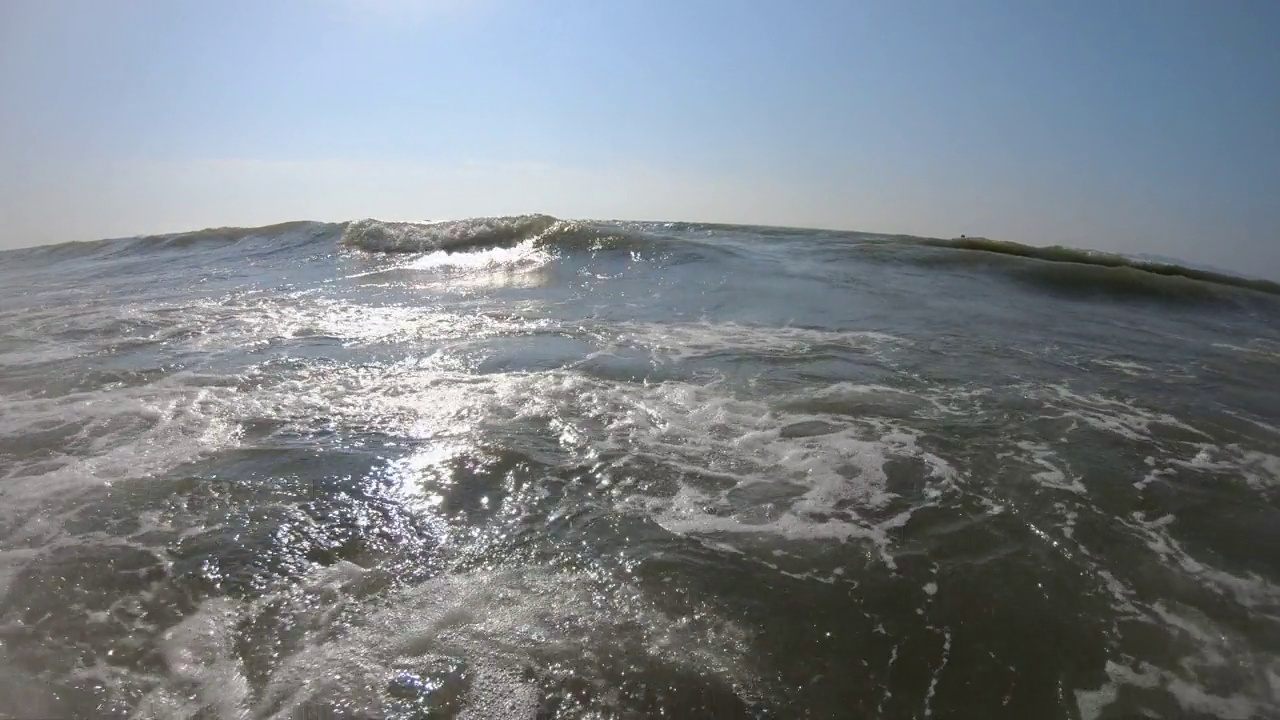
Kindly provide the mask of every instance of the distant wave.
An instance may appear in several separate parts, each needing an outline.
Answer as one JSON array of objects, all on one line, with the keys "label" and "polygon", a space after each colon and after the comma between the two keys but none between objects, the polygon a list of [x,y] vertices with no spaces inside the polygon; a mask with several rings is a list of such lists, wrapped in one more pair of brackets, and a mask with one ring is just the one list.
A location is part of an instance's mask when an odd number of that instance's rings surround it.
[{"label": "distant wave", "polygon": [[[1192,301],[1230,298],[1242,290],[1280,297],[1280,283],[1244,277],[1162,258],[1132,257],[1059,246],[1042,247],[980,237],[947,239],[823,230],[682,222],[608,222],[566,221],[542,213],[501,217],[484,217],[436,222],[400,222],[365,219],[338,223],[295,221],[254,228],[224,227],[189,232],[44,246],[5,252],[10,257],[52,258],[61,257],[112,258],[133,253],[245,243],[246,251],[258,254],[318,243],[331,243],[366,252],[397,253],[451,252],[509,246],[531,241],[541,247],[610,249],[697,246],[699,253],[732,251],[715,236],[739,233],[765,241],[829,244],[842,254],[855,247],[859,260],[880,259],[925,266],[955,266],[998,270],[1046,290],[1069,293],[1149,296]],[[921,252],[930,247],[940,252]]]},{"label": "distant wave", "polygon": [[220,227],[184,232],[116,238],[88,241],[76,241],[5,251],[20,257],[45,258],[98,257],[105,259],[123,255],[159,250],[184,249],[202,245],[230,245],[238,243],[259,241],[270,244],[272,251],[320,240],[343,225],[316,221],[290,221],[261,227]]},{"label": "distant wave", "polygon": [[296,234],[301,231],[313,231],[307,234],[317,236],[334,226],[329,223],[302,220],[285,222],[259,227],[226,227],[210,228],[196,231],[153,236],[145,236],[137,239],[139,243],[164,245],[172,247],[183,247],[200,242],[236,242],[258,238],[267,239]]},{"label": "distant wave", "polygon": [[947,239],[921,238],[912,239],[913,244],[954,250],[973,251],[1007,257],[1042,261],[1033,265],[1019,266],[1019,273],[1063,290],[1085,291],[1090,289],[1135,294],[1153,294],[1191,299],[1221,296],[1218,289],[1237,288],[1280,296],[1280,283],[1249,278],[1172,263],[1160,262],[1088,250],[1056,246],[1033,246],[978,237]]},{"label": "distant wave", "polygon": [[479,218],[429,223],[395,222],[364,219],[347,223],[341,239],[342,244],[369,251],[386,252],[428,252],[440,250],[459,250],[478,247],[490,247],[532,239],[557,229],[563,229],[569,224],[548,215],[533,214],[519,216]]},{"label": "distant wave", "polygon": [[700,244],[697,239],[666,233],[663,227],[654,223],[629,223],[562,220],[548,215],[534,214],[502,217],[485,217],[436,222],[395,222],[366,219],[346,223],[340,239],[340,245],[368,252],[399,253],[462,252],[513,246],[528,242],[542,248],[562,250],[587,249],[607,250],[640,249],[661,246]]},{"label": "distant wave", "polygon": [[569,221],[542,214],[502,217],[482,217],[432,222],[412,222],[365,219],[342,222],[294,221],[258,227],[219,227],[187,232],[72,242],[0,251],[10,258],[113,258],[118,256],[197,247],[215,248],[245,243],[245,250],[257,254],[273,252],[298,246],[329,242],[365,252],[408,253],[449,252],[513,246],[529,240],[541,246],[565,248],[582,247],[614,249],[647,245],[677,239],[666,235],[653,235],[621,223]]}]

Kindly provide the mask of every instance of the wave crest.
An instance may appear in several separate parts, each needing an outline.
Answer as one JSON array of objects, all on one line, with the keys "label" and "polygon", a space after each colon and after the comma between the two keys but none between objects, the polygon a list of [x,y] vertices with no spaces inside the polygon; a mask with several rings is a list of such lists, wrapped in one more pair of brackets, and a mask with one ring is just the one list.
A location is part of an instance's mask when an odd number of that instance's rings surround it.
[{"label": "wave crest", "polygon": [[919,239],[920,244],[933,247],[975,251],[1060,264],[1061,271],[1044,271],[1041,280],[1060,287],[1090,286],[1145,294],[1149,293],[1179,296],[1194,296],[1215,295],[1207,287],[1193,284],[1198,283],[1244,289],[1274,295],[1280,295],[1280,283],[1243,277],[1171,263],[1160,262],[1095,251],[1057,246],[1032,246],[1014,242],[977,238]]},{"label": "wave crest", "polygon": [[414,253],[507,245],[538,238],[569,224],[548,215],[535,214],[520,216],[475,218],[461,220],[426,223],[381,221],[372,219],[354,221],[347,224],[341,239],[343,245],[368,251]]}]

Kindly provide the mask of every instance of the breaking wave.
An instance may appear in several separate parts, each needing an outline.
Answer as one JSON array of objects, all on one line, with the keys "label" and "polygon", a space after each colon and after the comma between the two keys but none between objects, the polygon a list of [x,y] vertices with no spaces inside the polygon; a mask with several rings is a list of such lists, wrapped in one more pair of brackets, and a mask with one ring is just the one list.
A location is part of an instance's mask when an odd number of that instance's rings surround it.
[{"label": "breaking wave", "polygon": [[[62,244],[8,251],[6,257],[39,260],[80,257],[120,258],[162,250],[239,246],[258,254],[333,242],[340,246],[372,253],[446,253],[514,247],[525,243],[541,248],[638,249],[657,245],[696,248],[698,253],[731,252],[730,246],[719,242],[718,236],[747,233],[766,243],[806,242],[844,253],[853,248],[855,260],[887,260],[915,265],[1001,271],[1042,290],[1075,295],[1104,295],[1190,301],[1239,299],[1240,291],[1280,297],[1280,283],[1167,261],[1059,246],[1037,246],[980,237],[946,239],[836,231],[679,222],[611,222],[567,221],[543,213],[428,222],[407,222],[366,219],[343,222],[294,221],[259,227],[220,227],[188,232]],[[943,253],[920,253],[926,247]]]},{"label": "breaking wave", "polygon": [[366,252],[418,254],[425,253],[450,253],[527,246],[542,249],[581,249],[604,250],[641,249],[656,246],[698,246],[705,251],[715,247],[684,236],[667,234],[660,225],[566,220],[541,214],[499,217],[486,217],[434,222],[395,222],[365,219],[344,224],[339,245]]},{"label": "breaking wave", "polygon": [[350,222],[344,229],[341,240],[344,245],[369,251],[413,253],[498,246],[517,243],[568,228],[571,224],[546,215],[535,214],[507,217],[477,218],[429,223],[395,222],[366,219]]}]

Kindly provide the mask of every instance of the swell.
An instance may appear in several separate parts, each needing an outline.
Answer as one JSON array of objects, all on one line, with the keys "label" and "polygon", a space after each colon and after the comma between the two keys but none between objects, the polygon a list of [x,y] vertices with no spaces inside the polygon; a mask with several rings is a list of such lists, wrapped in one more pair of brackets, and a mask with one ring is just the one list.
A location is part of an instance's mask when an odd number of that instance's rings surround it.
[{"label": "swell", "polygon": [[341,224],[302,220],[285,222],[261,227],[221,227],[185,232],[85,241],[75,241],[13,250],[3,253],[10,258],[42,261],[85,258],[110,259],[160,250],[186,249],[207,246],[216,247],[247,243],[270,246],[271,250],[284,249],[330,237]]},{"label": "swell", "polygon": [[481,217],[439,222],[402,222],[365,219],[342,222],[294,221],[259,227],[218,227],[189,232],[64,243],[2,251],[7,260],[43,263],[66,260],[112,260],[170,250],[214,250],[233,247],[252,254],[271,253],[328,242],[359,251],[378,253],[425,253],[439,251],[460,251],[513,246],[530,240],[547,247],[615,249],[636,248],[665,241],[683,241],[685,239],[615,223],[568,221],[541,214],[500,217]]},{"label": "swell", "polygon": [[513,244],[565,230],[569,224],[547,215],[534,214],[518,216],[481,218],[427,223],[382,221],[371,219],[363,219],[347,223],[342,233],[341,244],[366,251],[412,253],[491,247]]},{"label": "swell", "polygon": [[1068,295],[1192,302],[1237,301],[1244,299],[1272,300],[1280,296],[1280,283],[1163,261],[1060,246],[1035,246],[980,237],[947,239],[848,231],[677,222],[641,224],[648,230],[672,232],[691,242],[711,234],[742,236],[769,244],[802,242],[808,252],[840,262],[849,260],[851,248],[857,261],[884,260],[925,267],[1001,272],[1042,291]]},{"label": "swell", "polygon": [[527,242],[555,249],[633,249],[682,247],[702,258],[709,252],[731,253],[739,243],[720,242],[727,236],[766,244],[801,243],[812,254],[833,253],[831,260],[885,260],[918,266],[997,270],[1040,290],[1075,295],[1104,295],[1197,302],[1241,299],[1241,291],[1280,298],[1280,283],[1238,276],[1179,264],[1058,246],[1042,247],[980,237],[945,239],[826,230],[679,222],[571,222],[540,213],[505,217],[483,217],[441,222],[397,222],[368,219],[337,223],[294,221],[256,228],[223,227],[190,232],[86,242],[75,242],[3,252],[7,259],[40,262],[67,259],[113,260],[158,251],[235,248],[255,255],[336,242],[340,246],[369,253],[410,253],[449,252],[512,246]]},{"label": "swell", "polygon": [[635,249],[671,244],[684,245],[700,244],[697,239],[662,232],[662,228],[645,224],[562,220],[548,215],[533,214],[501,217],[482,217],[440,222],[395,222],[366,219],[346,223],[339,243],[346,247],[366,252],[387,253],[409,253],[452,252],[513,246],[530,241],[540,247],[565,250],[588,249],[612,250]]},{"label": "swell", "polygon": [[1094,251],[1057,246],[1033,246],[978,237],[946,239],[920,238],[915,240],[916,244],[932,247],[978,252],[1042,262],[1033,268],[1023,267],[1023,274],[1063,290],[1086,290],[1090,288],[1136,294],[1151,294],[1193,298],[1221,297],[1222,293],[1213,287],[1240,289],[1280,296],[1280,283],[1265,280],[1248,278],[1171,263],[1158,262]]},{"label": "swell", "polygon": [[192,232],[140,237],[133,241],[135,246],[152,246],[168,248],[183,248],[204,243],[236,243],[250,241],[272,241],[277,243],[283,239],[295,239],[311,240],[323,237],[336,227],[335,224],[302,220],[251,228],[235,227],[210,228]]}]

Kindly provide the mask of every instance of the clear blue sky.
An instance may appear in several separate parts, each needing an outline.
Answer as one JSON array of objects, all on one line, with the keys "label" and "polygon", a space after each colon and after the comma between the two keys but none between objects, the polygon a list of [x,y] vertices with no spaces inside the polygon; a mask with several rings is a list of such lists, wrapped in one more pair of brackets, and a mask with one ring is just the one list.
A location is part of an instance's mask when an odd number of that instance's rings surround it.
[{"label": "clear blue sky", "polygon": [[540,0],[2,0],[0,9],[0,246],[298,219],[424,219],[537,211],[567,217],[694,220],[805,225],[932,235],[982,234],[1016,241],[1165,254],[1273,277],[1280,276],[1280,2],[1273,0],[972,1]]}]

